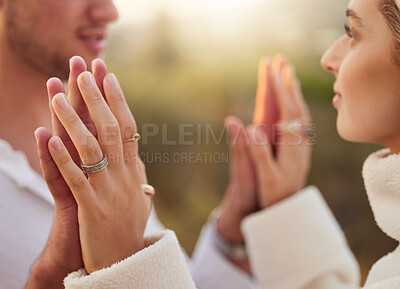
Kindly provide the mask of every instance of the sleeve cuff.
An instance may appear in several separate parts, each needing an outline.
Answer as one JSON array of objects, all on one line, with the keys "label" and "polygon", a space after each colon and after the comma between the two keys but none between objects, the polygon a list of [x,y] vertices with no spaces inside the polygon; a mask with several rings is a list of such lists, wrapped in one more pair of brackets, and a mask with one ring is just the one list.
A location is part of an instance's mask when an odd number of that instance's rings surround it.
[{"label": "sleeve cuff", "polygon": [[177,239],[174,232],[167,230],[149,237],[145,241],[148,246],[130,257],[105,269],[100,270],[88,275],[84,269],[69,274],[64,280],[65,289],[112,288],[118,289],[135,288],[142,288],[173,289],[177,288],[186,289],[194,289],[196,288],[191,277]]},{"label": "sleeve cuff", "polygon": [[241,289],[253,289],[258,288],[254,278],[242,271],[230,262],[216,247],[212,240],[211,233],[212,229],[210,224],[208,224],[203,227],[192,258],[191,271],[196,284],[200,289],[207,288],[218,288]]},{"label": "sleeve cuff", "polygon": [[302,288],[308,284],[317,277],[336,270],[340,267],[339,272],[347,284],[358,284],[358,266],[347,245],[345,237],[329,208],[316,187],[309,187],[289,198],[267,209],[249,216],[242,222],[242,230],[245,236],[247,248],[251,262],[253,272],[259,282],[264,284],[263,288]]}]

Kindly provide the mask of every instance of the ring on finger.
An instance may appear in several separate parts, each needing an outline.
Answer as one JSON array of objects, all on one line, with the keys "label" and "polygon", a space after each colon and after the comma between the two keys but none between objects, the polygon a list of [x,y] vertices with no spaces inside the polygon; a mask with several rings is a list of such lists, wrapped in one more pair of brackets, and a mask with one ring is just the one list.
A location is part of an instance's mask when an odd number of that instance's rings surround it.
[{"label": "ring on finger", "polygon": [[109,164],[106,156],[103,156],[103,159],[99,162],[95,164],[91,165],[83,165],[81,162],[81,168],[83,172],[89,174],[98,172],[106,168],[108,165]]},{"label": "ring on finger", "polygon": [[130,142],[134,142],[134,143],[140,140],[141,137],[139,133],[135,133],[131,138],[126,139],[122,141],[123,143]]},{"label": "ring on finger", "polygon": [[278,123],[277,127],[278,129],[283,131],[287,130],[292,131],[300,130],[303,126],[304,124],[302,120],[300,119],[295,119],[290,121]]},{"label": "ring on finger", "polygon": [[141,187],[142,185],[142,189],[146,195],[153,196],[155,194],[155,190],[153,186],[146,184],[142,184]]}]

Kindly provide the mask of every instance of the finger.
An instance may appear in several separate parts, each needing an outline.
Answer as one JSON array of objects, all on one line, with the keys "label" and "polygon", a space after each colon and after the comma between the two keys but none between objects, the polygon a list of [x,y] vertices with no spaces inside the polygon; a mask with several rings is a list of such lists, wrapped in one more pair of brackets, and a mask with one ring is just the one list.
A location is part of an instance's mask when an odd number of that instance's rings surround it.
[{"label": "finger", "polygon": [[94,192],[89,182],[84,174],[78,166],[74,162],[68,152],[66,148],[59,137],[55,136],[49,139],[48,148],[51,156],[53,160],[68,186],[71,190],[79,206],[86,206],[90,205],[92,200],[94,196]]},{"label": "finger", "polygon": [[[92,165],[100,162],[103,158],[103,153],[95,137],[91,134],[67,100],[65,94],[60,93],[53,98],[52,105],[54,110],[70,137],[78,152],[83,164],[88,165]],[[94,177],[105,177],[107,174],[107,167],[104,170],[90,175]]]},{"label": "finger", "polygon": [[310,121],[310,115],[309,110],[302,93],[300,82],[296,75],[294,67],[290,65],[289,64],[287,68],[285,74],[287,75],[286,77],[290,83],[291,85],[291,93],[293,96],[293,102],[295,105],[296,109],[298,112],[299,118],[303,118],[307,121]]},{"label": "finger", "polygon": [[75,162],[79,165],[80,161],[79,155],[70,139],[68,134],[60,121],[55,113],[51,103],[54,96],[60,93],[65,93],[64,84],[60,79],[56,78],[52,78],[47,81],[47,86],[49,101],[49,106],[51,114],[53,133],[61,138],[63,142],[66,146],[71,155]]},{"label": "finger", "polygon": [[305,124],[303,119],[298,119],[291,122],[284,124],[278,127],[277,136],[278,141],[276,146],[277,150],[277,159],[279,163],[297,163],[302,160],[306,160],[311,153],[311,144],[308,140],[306,136],[306,128],[309,124]]},{"label": "finger", "polygon": [[292,118],[296,119],[300,119],[304,116],[303,109],[305,108],[301,102],[303,97],[301,90],[299,86],[299,82],[296,76],[294,67],[291,64],[287,63],[282,67],[282,74],[283,84],[288,94],[291,105],[292,113]]},{"label": "finger", "polygon": [[299,119],[293,121],[279,126],[277,132],[278,136],[277,149],[277,156],[278,162],[283,163],[296,163],[296,160],[307,159],[311,152],[311,144],[308,140],[306,136],[306,128],[309,127],[309,123],[304,123],[304,119],[299,118]]},{"label": "finger", "polygon": [[293,106],[290,99],[289,93],[283,83],[282,76],[282,70],[284,65],[285,64],[281,63],[282,66],[280,71],[278,72],[274,72],[274,76],[272,78],[272,85],[277,97],[278,108],[280,117],[279,121],[281,122],[285,122],[293,119],[294,117],[293,110],[292,106]]},{"label": "finger", "polygon": [[[108,74],[104,80],[104,87],[106,98],[108,102],[110,108],[113,114],[116,118],[118,122],[121,132],[121,136],[123,140],[128,139],[132,137],[137,131],[136,122],[127,103],[118,80],[114,74]],[[123,143],[124,153],[125,159],[128,159],[130,161],[134,161],[138,159],[138,141],[132,141]]]},{"label": "finger", "polygon": [[68,83],[68,100],[69,102],[88,129],[96,138],[97,136],[97,131],[93,121],[90,116],[89,111],[84,101],[78,86],[78,82],[77,80],[79,75],[84,72],[87,71],[87,67],[86,63],[82,57],[78,56],[75,56],[70,59],[70,73]]},{"label": "finger", "polygon": [[270,141],[271,143],[273,139],[272,135],[273,133],[273,125],[278,122],[279,118],[279,113],[276,94],[273,89],[272,84],[272,79],[273,75],[272,70],[272,65],[270,59],[265,58],[260,61],[259,65],[258,76],[258,84],[257,88],[253,124],[265,126],[264,127]]},{"label": "finger", "polygon": [[255,104],[255,108],[253,120],[253,124],[263,124],[265,121],[265,117],[269,115],[265,112],[268,106],[268,97],[273,93],[270,80],[271,73],[271,63],[268,58],[264,58],[260,60],[258,70],[258,76],[256,96]]},{"label": "finger", "polygon": [[51,102],[54,96],[59,93],[65,93],[64,86],[64,85],[60,79],[54,77],[49,79],[46,84],[49,100],[49,106],[51,114],[52,120],[53,133],[56,135],[60,136],[62,138],[68,136],[64,128],[61,123],[58,119],[53,109],[52,108]]},{"label": "finger", "polygon": [[240,160],[244,157],[245,153],[245,135],[244,127],[240,119],[235,117],[231,116],[225,119],[225,125],[228,130],[230,138],[229,151],[230,149],[230,174],[231,178],[237,181],[240,180],[241,172],[244,171],[244,168],[240,168],[241,164]]},{"label": "finger", "polygon": [[148,184],[148,182],[147,177],[145,164],[143,162],[139,157],[138,160],[138,167],[140,172],[139,176],[141,184]]},{"label": "finger", "polygon": [[[145,165],[141,159],[139,158],[138,157],[137,164],[137,168],[139,172],[139,179],[142,185],[143,184],[148,184],[147,176],[146,173],[146,169]],[[147,198],[146,202],[148,203],[149,212],[151,211],[153,204],[154,194],[148,194],[144,192],[143,192]]]},{"label": "finger", "polygon": [[275,55],[272,60],[272,70],[275,74],[279,74],[281,72],[282,66],[283,64],[288,62],[288,61],[285,55],[281,53],[279,53]]},{"label": "finger", "polygon": [[247,130],[248,137],[249,141],[248,146],[248,150],[250,153],[251,159],[254,164],[256,171],[256,175],[259,182],[263,180],[272,174],[276,173],[276,165],[272,150],[272,146],[268,142],[265,132],[256,126],[252,125]]},{"label": "finger", "polygon": [[52,98],[59,93],[65,93],[64,85],[60,79],[56,78],[52,78],[47,81],[47,86],[49,101],[49,107],[51,114],[52,126],[54,135],[56,135],[60,137],[70,153],[76,164],[80,163],[79,155],[76,149],[64,127],[58,118],[52,106]]},{"label": "finger", "polygon": [[102,59],[98,58],[98,59],[93,60],[92,65],[92,69],[93,73],[97,86],[99,89],[102,95],[105,96],[103,82],[104,84],[104,78],[106,77],[107,73],[107,68],[105,63]]},{"label": "finger", "polygon": [[238,193],[238,198],[241,198],[242,194],[246,192],[254,192],[256,188],[255,175],[254,167],[247,149],[247,145],[248,141],[246,131],[241,120],[235,117],[228,117],[225,121],[226,125],[228,128],[231,136],[230,149],[230,160],[229,164],[230,176],[230,184],[237,187],[240,190],[232,190]]},{"label": "finger", "polygon": [[43,177],[45,180],[52,195],[56,205],[59,209],[63,209],[68,207],[74,204],[75,200],[69,188],[65,182],[57,166],[53,160],[50,154],[48,147],[48,143],[52,135],[48,129],[44,128],[38,128],[35,132],[35,138],[36,136],[38,154],[42,171]]},{"label": "finger", "polygon": [[78,85],[84,100],[88,108],[91,117],[97,129],[99,143],[103,152],[107,155],[113,155],[116,159],[120,159],[123,155],[121,136],[119,125],[117,120],[111,111],[109,107],[96,84],[93,74],[89,72],[83,72],[78,78]]}]

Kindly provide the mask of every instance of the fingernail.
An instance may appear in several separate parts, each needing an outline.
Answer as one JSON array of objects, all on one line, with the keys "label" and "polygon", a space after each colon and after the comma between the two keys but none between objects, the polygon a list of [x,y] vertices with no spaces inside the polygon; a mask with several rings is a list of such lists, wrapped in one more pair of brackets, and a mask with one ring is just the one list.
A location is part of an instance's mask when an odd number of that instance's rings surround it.
[{"label": "fingernail", "polygon": [[94,81],[93,77],[91,73],[86,72],[86,73],[83,74],[82,78],[83,82],[85,85],[85,86],[89,87],[94,85]]},{"label": "fingernail", "polygon": [[108,74],[107,80],[110,86],[114,88],[116,87],[118,82],[116,77],[114,73],[109,73],[111,74]]},{"label": "fingernail", "polygon": [[56,103],[58,107],[62,110],[66,110],[69,106],[68,101],[66,99],[64,94],[61,93],[57,95],[56,94],[55,99]]},{"label": "fingernail", "polygon": [[59,138],[54,138],[56,139],[52,140],[51,144],[52,148],[56,151],[60,151],[62,147],[61,140],[60,142]]},{"label": "fingernail", "polygon": [[38,137],[37,133],[39,129],[37,129],[34,131],[34,135],[37,142],[38,141]]}]

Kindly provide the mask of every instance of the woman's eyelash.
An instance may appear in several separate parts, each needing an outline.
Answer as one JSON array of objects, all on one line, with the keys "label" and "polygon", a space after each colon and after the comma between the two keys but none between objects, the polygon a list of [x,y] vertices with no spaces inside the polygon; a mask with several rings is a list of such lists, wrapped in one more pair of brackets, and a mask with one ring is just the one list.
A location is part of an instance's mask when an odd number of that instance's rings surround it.
[{"label": "woman's eyelash", "polygon": [[346,33],[348,37],[353,38],[354,36],[351,28],[348,24],[344,24],[344,26]]}]

